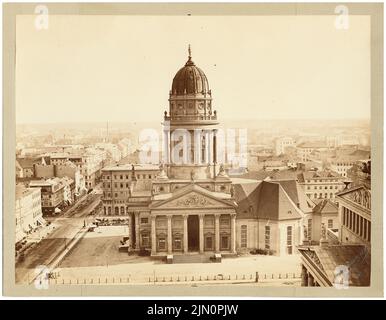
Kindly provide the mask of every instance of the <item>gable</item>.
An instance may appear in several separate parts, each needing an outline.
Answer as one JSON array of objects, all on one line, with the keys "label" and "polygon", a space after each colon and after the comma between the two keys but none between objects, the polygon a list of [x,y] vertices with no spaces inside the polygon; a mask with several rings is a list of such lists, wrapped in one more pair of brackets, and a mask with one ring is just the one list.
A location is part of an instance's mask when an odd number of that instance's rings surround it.
[{"label": "gable", "polygon": [[188,191],[187,193],[176,195],[168,199],[158,202],[152,203],[151,207],[158,209],[168,209],[193,208],[203,208],[207,209],[214,208],[234,208],[235,204],[230,201],[225,200],[216,198],[207,194],[204,194],[198,191]]},{"label": "gable", "polygon": [[362,186],[361,187],[357,187],[352,189],[346,190],[344,190],[338,194],[339,197],[354,203],[368,210],[371,210],[371,190],[368,189]]}]

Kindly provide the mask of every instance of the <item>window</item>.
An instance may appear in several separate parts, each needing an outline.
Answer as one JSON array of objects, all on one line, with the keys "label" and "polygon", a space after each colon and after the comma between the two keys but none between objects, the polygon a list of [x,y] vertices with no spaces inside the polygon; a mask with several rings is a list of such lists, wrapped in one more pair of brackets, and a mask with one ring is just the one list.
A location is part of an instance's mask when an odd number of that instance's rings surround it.
[{"label": "window", "polygon": [[265,226],[265,249],[270,250],[270,226]]},{"label": "window", "polygon": [[331,229],[333,228],[333,221],[334,220],[330,219],[328,221],[328,228]]},{"label": "window", "polygon": [[129,178],[127,174],[125,177],[127,180]]},{"label": "window", "polygon": [[117,207],[116,206],[114,210],[116,215],[120,214],[119,213],[119,208]]},{"label": "window", "polygon": [[292,254],[292,226],[287,226],[287,252],[288,254]]},{"label": "window", "polygon": [[205,250],[213,250],[213,236],[211,235],[207,235],[205,238]]},{"label": "window", "polygon": [[247,248],[247,225],[242,225],[241,228],[241,248]]},{"label": "window", "polygon": [[124,176],[120,175],[120,179],[123,179],[123,177]]},{"label": "window", "polygon": [[182,241],[180,236],[176,236],[174,240],[174,250],[181,250],[182,248]]},{"label": "window", "polygon": [[122,187],[124,186],[122,182],[120,185],[120,188],[124,188]]},{"label": "window", "polygon": [[158,249],[159,251],[166,250],[166,240],[165,236],[160,236],[158,240]]},{"label": "window", "polygon": [[122,214],[123,216],[125,212],[125,208],[122,206],[120,209],[121,216]]},{"label": "window", "polygon": [[222,235],[221,238],[221,250],[229,250],[229,236],[227,235]]},{"label": "window", "polygon": [[150,243],[149,242],[149,236],[146,232],[146,234],[142,234],[141,238],[142,238],[141,240],[143,248],[144,247],[149,247]]},{"label": "window", "polygon": [[148,218],[141,218],[140,222],[141,220],[141,224],[147,224],[148,222]]}]

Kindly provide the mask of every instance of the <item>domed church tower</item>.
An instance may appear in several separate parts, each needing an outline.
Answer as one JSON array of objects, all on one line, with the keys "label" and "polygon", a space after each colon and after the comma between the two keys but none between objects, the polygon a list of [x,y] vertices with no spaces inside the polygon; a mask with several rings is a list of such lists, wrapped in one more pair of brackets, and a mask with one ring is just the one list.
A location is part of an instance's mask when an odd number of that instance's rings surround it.
[{"label": "domed church tower", "polygon": [[192,59],[190,45],[188,59],[184,66],[177,72],[173,79],[172,86],[169,95],[169,112],[165,111],[164,118],[164,133],[163,162],[167,165],[169,178],[174,179],[187,179],[191,180],[210,179],[215,178],[217,161],[216,156],[217,146],[216,137],[218,121],[216,112],[212,106],[212,96],[207,77],[201,69],[196,66]]}]

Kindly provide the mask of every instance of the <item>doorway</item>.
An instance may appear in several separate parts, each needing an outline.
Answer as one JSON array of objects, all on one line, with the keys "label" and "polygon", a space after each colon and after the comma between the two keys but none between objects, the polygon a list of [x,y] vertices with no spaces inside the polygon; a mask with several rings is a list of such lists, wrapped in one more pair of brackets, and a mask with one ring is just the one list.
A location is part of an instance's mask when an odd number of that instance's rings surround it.
[{"label": "doorway", "polygon": [[198,251],[199,249],[199,222],[198,215],[189,215],[188,218],[188,251]]}]

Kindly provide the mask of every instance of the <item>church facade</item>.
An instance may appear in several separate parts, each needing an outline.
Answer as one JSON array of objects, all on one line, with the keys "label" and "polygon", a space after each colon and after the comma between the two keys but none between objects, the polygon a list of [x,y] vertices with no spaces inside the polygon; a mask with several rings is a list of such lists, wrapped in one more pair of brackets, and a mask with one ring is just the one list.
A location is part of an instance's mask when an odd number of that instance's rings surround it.
[{"label": "church facade", "polygon": [[174,254],[207,253],[235,254],[240,252],[258,248],[278,254],[293,254],[296,246],[303,241],[303,224],[304,212],[313,210],[301,196],[301,189],[296,182],[253,181],[246,185],[234,182],[227,174],[223,163],[218,163],[217,148],[218,118],[212,104],[212,95],[206,75],[192,60],[189,49],[188,61],[175,75],[169,95],[169,110],[164,112],[163,133],[163,160],[160,166],[140,164],[119,165],[103,168],[102,173],[103,203],[105,217],[126,219],[129,226],[129,241],[134,250],[149,250],[152,256],[162,256]]}]

